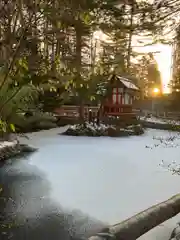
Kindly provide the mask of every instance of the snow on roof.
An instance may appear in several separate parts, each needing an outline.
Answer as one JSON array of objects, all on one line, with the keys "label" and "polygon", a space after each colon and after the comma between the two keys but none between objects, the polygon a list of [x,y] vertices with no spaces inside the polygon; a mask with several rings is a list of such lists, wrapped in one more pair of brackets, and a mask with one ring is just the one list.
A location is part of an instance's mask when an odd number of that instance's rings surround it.
[{"label": "snow on roof", "polygon": [[117,76],[118,79],[122,82],[124,86],[128,88],[128,89],[139,90],[139,88],[128,79],[127,79],[123,77]]}]

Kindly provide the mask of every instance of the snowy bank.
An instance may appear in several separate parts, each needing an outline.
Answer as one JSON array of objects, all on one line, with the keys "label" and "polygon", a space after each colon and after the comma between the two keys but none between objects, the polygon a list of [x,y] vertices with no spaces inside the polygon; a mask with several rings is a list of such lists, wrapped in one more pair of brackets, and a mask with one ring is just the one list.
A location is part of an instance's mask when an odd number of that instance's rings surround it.
[{"label": "snowy bank", "polygon": [[168,120],[158,118],[151,116],[153,117],[141,117],[140,120],[141,123],[144,127],[148,128],[164,130],[176,131],[180,132],[180,121]]},{"label": "snowy bank", "polygon": [[98,124],[88,123],[87,122],[84,124],[79,124],[70,126],[69,128],[62,133],[63,135],[76,136],[96,136],[94,137],[103,136],[118,137],[125,136],[140,135],[144,133],[144,131],[141,125],[132,125],[125,128],[122,128],[117,126],[101,124],[97,125]]},{"label": "snowy bank", "polygon": [[146,117],[140,117],[140,120],[145,121],[151,122],[153,123],[168,124],[180,126],[180,121],[171,120],[159,118],[152,116],[148,117],[144,116]]},{"label": "snowy bank", "polygon": [[29,153],[31,153],[37,150],[37,149],[31,147],[25,144],[19,144],[19,142],[17,141],[3,141],[1,142],[0,143],[0,161],[4,161],[12,157],[19,156]]}]

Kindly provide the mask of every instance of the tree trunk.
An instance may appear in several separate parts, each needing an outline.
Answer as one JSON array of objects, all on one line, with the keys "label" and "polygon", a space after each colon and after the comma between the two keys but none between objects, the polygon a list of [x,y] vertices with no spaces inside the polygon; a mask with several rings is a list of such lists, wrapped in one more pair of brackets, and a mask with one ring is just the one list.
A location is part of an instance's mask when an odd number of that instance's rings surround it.
[{"label": "tree trunk", "polygon": [[160,224],[176,215],[180,212],[180,194],[174,196],[168,200],[159,204],[153,206],[144,211],[143,211],[136,215],[118,224],[111,226],[110,227],[105,229],[100,233],[95,236],[90,237],[89,240],[101,240],[103,239],[103,235],[106,236],[111,235],[115,237],[115,239],[120,240],[134,240],[138,238]]},{"label": "tree trunk", "polygon": [[[82,58],[81,60],[82,56],[81,52],[82,50],[82,31],[81,31],[82,29],[80,28],[81,24],[80,23],[80,19],[79,21],[78,19],[77,24],[75,28],[76,36],[76,59],[75,57],[76,61],[75,63],[76,71],[76,81],[79,82],[81,81],[81,70]],[[79,104],[80,104],[79,109],[79,117],[81,122],[84,122],[84,102],[81,96],[79,96],[79,101],[80,99]]]},{"label": "tree trunk", "polygon": [[132,3],[131,10],[130,25],[129,38],[128,42],[127,57],[127,70],[129,73],[130,64],[131,64],[130,60],[131,62],[132,47],[132,42],[133,32],[133,28],[134,12],[135,4],[133,0]]}]

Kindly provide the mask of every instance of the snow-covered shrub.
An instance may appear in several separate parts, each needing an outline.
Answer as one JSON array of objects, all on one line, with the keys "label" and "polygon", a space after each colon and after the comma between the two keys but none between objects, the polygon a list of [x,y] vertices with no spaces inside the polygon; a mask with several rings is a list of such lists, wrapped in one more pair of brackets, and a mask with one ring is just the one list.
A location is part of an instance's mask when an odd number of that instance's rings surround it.
[{"label": "snow-covered shrub", "polygon": [[123,136],[140,135],[144,133],[143,128],[142,129],[141,125],[135,125],[129,126],[126,128],[121,128],[117,126],[101,124],[99,125],[91,123],[86,122],[85,124],[79,124],[71,126],[63,133],[64,135],[77,136],[97,136],[95,137],[101,136],[105,136],[118,137]]}]

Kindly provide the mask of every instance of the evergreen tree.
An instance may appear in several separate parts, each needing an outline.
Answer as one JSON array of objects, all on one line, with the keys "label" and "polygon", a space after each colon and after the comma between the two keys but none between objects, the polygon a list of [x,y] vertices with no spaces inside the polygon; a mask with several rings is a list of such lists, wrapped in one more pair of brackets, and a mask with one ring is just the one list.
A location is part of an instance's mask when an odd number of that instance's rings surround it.
[{"label": "evergreen tree", "polygon": [[171,84],[172,92],[175,92],[180,90],[180,27],[178,27],[177,31],[176,29],[176,34],[174,42],[174,48],[173,65],[173,78]]},{"label": "evergreen tree", "polygon": [[145,54],[137,59],[136,62],[137,63],[132,64],[132,71],[135,75],[137,80],[137,83],[141,90],[141,93],[142,99],[147,97],[151,97],[152,96],[152,92],[154,88],[158,88],[160,91],[161,93],[162,89],[162,81],[160,72],[158,68],[158,65],[152,53],[148,53],[150,54]]},{"label": "evergreen tree", "polygon": [[153,35],[156,31],[155,25],[152,21],[153,5],[148,3],[147,1],[126,1],[125,3],[117,6],[115,10],[112,12],[110,24],[102,24],[102,30],[109,36],[110,42],[105,44],[109,49],[111,44],[111,49],[114,48],[112,54],[117,55],[113,57],[115,62],[119,62],[123,64],[122,69],[123,72],[130,72],[131,65],[132,59],[136,54],[133,50],[133,38],[136,37],[138,41],[142,41],[141,38],[143,36]]}]

